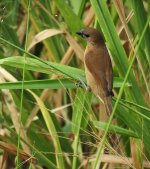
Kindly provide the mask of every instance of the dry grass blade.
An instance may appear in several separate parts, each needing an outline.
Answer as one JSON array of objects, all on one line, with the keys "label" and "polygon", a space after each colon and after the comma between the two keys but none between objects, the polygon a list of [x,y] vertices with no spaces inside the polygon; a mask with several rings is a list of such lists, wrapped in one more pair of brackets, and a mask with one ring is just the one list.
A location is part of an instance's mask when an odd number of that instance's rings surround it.
[{"label": "dry grass blade", "polygon": [[[130,45],[132,49],[132,51],[130,52],[131,54],[133,50],[134,54],[135,53],[135,49],[133,43],[131,39],[130,31],[129,31],[126,19],[124,8],[123,3],[119,0],[113,0],[113,2],[118,12],[118,14],[122,23],[127,36],[130,43]],[[143,68],[141,63],[139,59],[138,58],[137,56],[137,61],[143,77],[147,90],[149,97],[150,99],[150,92],[148,84]],[[131,56],[131,55],[132,54],[128,55]]]},{"label": "dry grass blade", "polygon": [[[142,147],[143,147],[141,142],[141,146],[137,147],[137,145],[136,141],[137,143],[136,139],[131,139],[130,142],[131,151],[133,162],[133,164],[136,169],[140,169],[144,167],[142,167],[143,165],[142,166],[143,160],[142,161],[141,157],[139,161],[139,155],[140,157],[139,153],[138,149],[140,149],[142,152]],[[139,140],[138,142],[140,142]],[[138,144],[139,146],[139,143]]]},{"label": "dry grass blade", "polygon": [[[33,120],[34,116],[35,117],[39,110],[39,106],[37,105],[36,105],[31,112],[26,122],[25,127],[26,129],[29,128],[30,125]],[[51,94],[51,90],[49,89],[45,89],[42,93],[40,97],[40,98],[44,103],[45,101]]]},{"label": "dry grass blade", "polygon": [[88,12],[87,11],[87,16],[85,18],[83,22],[86,26],[89,26],[92,22],[95,16],[94,12],[91,6]]},{"label": "dry grass blade", "polygon": [[63,31],[55,29],[47,29],[37,34],[32,41],[28,48],[28,51],[34,46],[38,43],[48,38],[56,35],[64,33],[63,32]]},{"label": "dry grass blade", "polygon": [[[130,11],[126,18],[126,22],[128,23],[132,18],[134,15],[133,11]],[[124,28],[124,25],[122,25],[118,31],[119,35],[120,35],[120,34]]]},{"label": "dry grass blade", "polygon": [[[130,53],[133,51],[135,54],[135,49],[133,43],[131,39],[131,37],[128,27],[125,14],[123,3],[119,0],[113,0],[113,2],[118,12],[118,14],[123,25],[125,31],[132,50]],[[138,155],[136,149],[137,149],[136,147],[136,143],[135,145],[133,140],[131,140],[131,151],[133,160],[133,164],[135,168],[140,169],[141,167],[141,165],[138,159]],[[140,68],[145,81],[145,85],[146,83],[147,84],[146,78],[140,61],[137,57],[137,61],[139,65],[139,69]],[[147,85],[145,86],[147,86],[147,90],[149,94],[149,89]]]},{"label": "dry grass blade", "polygon": [[74,49],[73,51],[72,47],[69,47],[65,54],[64,55],[60,63],[66,65],[68,65],[72,59],[73,53],[74,55]]},{"label": "dry grass blade", "polygon": [[[12,154],[15,155],[17,154],[17,149],[13,144],[0,141],[0,148],[7,152]],[[35,158],[24,152],[20,150],[19,155],[20,158],[24,160],[29,161],[35,164],[37,162]]]},{"label": "dry grass blade", "polygon": [[59,138],[57,134],[57,131],[53,122],[52,119],[51,115],[50,115],[41,99],[33,92],[31,90],[27,90],[34,98],[36,101],[38,105],[39,106],[43,117],[47,128],[49,132],[52,136],[53,143],[55,148],[56,156],[55,155],[56,159],[56,160],[58,168],[60,168],[60,165],[62,169],[64,168],[64,160],[62,156],[59,156],[59,154],[62,154],[62,149]]},{"label": "dry grass blade", "polygon": [[[9,168],[22,168],[26,167],[26,163],[31,168],[73,168],[71,169],[92,168],[111,169],[116,168],[137,169],[150,168],[149,154],[150,146],[149,142],[150,136],[148,132],[150,129],[148,121],[142,118],[149,119],[147,106],[149,106],[150,92],[149,81],[148,66],[144,58],[148,59],[149,49],[148,51],[149,38],[147,38],[149,33],[144,23],[148,24],[150,20],[148,9],[149,3],[140,0],[134,1],[128,1],[112,0],[112,3],[106,1],[90,0],[75,1],[71,0],[64,1],[60,0],[41,1],[33,0],[11,2],[3,0],[0,4],[2,7],[0,49],[1,56],[0,77],[1,88],[0,105],[0,123],[2,123],[0,131],[0,147],[1,151],[0,162],[0,169]],[[77,38],[79,37],[74,33],[87,26],[94,27],[102,31],[113,60],[113,72],[115,79],[114,91],[116,97],[113,101],[115,117],[111,116],[105,130],[102,125],[98,129],[94,121],[105,121],[103,117],[99,119],[99,99],[84,90],[78,93],[80,89],[80,85],[85,86],[82,77],[86,82],[83,64],[85,41]],[[24,62],[26,56],[33,57],[35,61]],[[29,92],[25,89],[29,86],[34,90]],[[100,135],[100,130],[105,131],[104,137]],[[61,78],[67,76],[72,78],[65,80]],[[51,60],[50,64],[45,62],[44,60]],[[142,4],[144,4],[143,13],[142,15]],[[110,126],[112,120],[115,125]],[[17,135],[19,135],[17,148]],[[124,85],[128,79],[128,85]],[[17,161],[14,160],[17,153]],[[77,80],[82,81],[79,85]],[[125,98],[120,101],[121,97]],[[30,52],[27,52],[27,47]],[[47,68],[51,66],[52,69]]]},{"label": "dry grass blade", "polygon": [[63,110],[73,105],[72,104],[72,103],[65,105],[55,108],[51,110],[50,109],[51,113],[55,113],[61,110]]},{"label": "dry grass blade", "polygon": [[[105,163],[114,164],[120,164],[125,165],[125,167],[129,166],[130,167],[136,169],[133,165],[133,161],[134,162],[132,158],[125,157],[114,155],[103,154],[101,157],[101,162]],[[150,168],[150,161],[143,161],[143,167],[148,168]],[[84,160],[81,165],[80,168],[82,168],[87,162],[87,160]],[[88,158],[88,162],[92,162],[96,159],[93,158],[89,160]]]},{"label": "dry grass blade", "polygon": [[22,20],[21,25],[20,23],[19,27],[17,31],[17,34],[19,38],[18,39],[20,43],[22,43],[26,32],[26,19],[27,17],[26,14]]},{"label": "dry grass blade", "polygon": [[113,0],[113,2],[118,12],[118,14],[123,25],[127,35],[129,41],[132,48],[132,50],[134,50],[134,46],[133,46],[130,33],[128,29],[126,18],[124,8],[122,2],[118,0]]},{"label": "dry grass blade", "polygon": [[66,32],[65,35],[66,40],[67,40],[70,45],[74,50],[74,51],[81,61],[83,61],[84,51],[81,47],[70,34]]},{"label": "dry grass blade", "polygon": [[6,80],[12,82],[16,82],[18,80],[13,76],[9,73],[9,72],[4,69],[5,68],[0,67],[0,76],[4,78]]},{"label": "dry grass blade", "polygon": [[[16,131],[17,131],[17,134],[20,126],[18,115],[20,113],[18,112],[13,99],[10,92],[8,91],[10,90],[4,89],[3,88],[2,93],[4,96],[4,101],[5,101],[8,108],[11,113],[10,115],[14,126]],[[5,79],[9,81],[16,82],[17,80],[8,72],[4,69],[0,67],[0,76],[1,74],[0,82],[5,82],[4,78]],[[31,155],[30,150],[26,144],[22,143],[21,143],[24,150],[26,152]],[[25,131],[22,128],[21,131],[21,137],[25,139],[26,141],[27,143],[28,141]]]}]

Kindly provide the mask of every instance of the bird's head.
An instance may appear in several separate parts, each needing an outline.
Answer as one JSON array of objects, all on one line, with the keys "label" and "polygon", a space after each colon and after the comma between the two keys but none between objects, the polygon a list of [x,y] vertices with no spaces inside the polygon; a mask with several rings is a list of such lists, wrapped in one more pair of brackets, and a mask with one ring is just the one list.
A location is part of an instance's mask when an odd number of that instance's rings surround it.
[{"label": "bird's head", "polygon": [[76,32],[76,33],[86,40],[88,43],[93,44],[100,43],[104,41],[102,36],[100,32],[99,31],[95,29],[90,27],[87,27],[83,29],[78,32]]}]

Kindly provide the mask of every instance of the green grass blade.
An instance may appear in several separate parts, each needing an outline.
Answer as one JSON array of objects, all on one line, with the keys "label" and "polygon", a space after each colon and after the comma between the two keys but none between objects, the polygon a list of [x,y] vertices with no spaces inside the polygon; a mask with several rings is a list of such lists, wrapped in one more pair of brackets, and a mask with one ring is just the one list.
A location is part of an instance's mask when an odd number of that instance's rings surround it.
[{"label": "green grass blade", "polygon": [[[111,53],[116,66],[120,75],[123,77],[125,76],[128,69],[129,65],[127,58],[128,58],[124,50],[120,40],[117,33],[113,22],[110,14],[107,7],[105,0],[100,0],[102,1],[96,0],[91,0],[91,3],[93,7],[99,23],[104,35],[105,39],[106,39],[106,43]],[[136,99],[139,104],[143,103],[142,104],[144,105],[145,103],[142,96],[136,80],[132,72],[133,71],[131,71],[128,79],[134,87],[133,86],[132,90],[125,90],[128,96],[129,94],[131,99],[132,98]],[[137,92],[138,91],[140,92]]]},{"label": "green grass blade", "polygon": [[[21,94],[20,101],[21,99],[20,106],[19,121],[20,124],[19,125],[18,135],[17,150],[16,166],[16,168],[19,168],[19,155],[20,143],[21,145],[20,141],[21,133],[21,128],[23,127],[22,124],[23,108],[23,101],[24,91],[24,87],[25,71],[26,67],[25,63],[23,64],[22,75],[22,79],[21,90]],[[30,11],[29,13],[30,9],[30,2],[31,4],[30,0],[28,0],[28,9],[27,14],[26,29],[25,44],[25,52],[27,49],[27,45],[29,30],[29,21]],[[24,61],[26,60],[26,56],[24,53],[23,58]]]},{"label": "green grass blade", "polygon": [[[137,137],[137,136],[133,131],[122,128],[118,126],[112,125],[110,125],[109,130],[111,132],[117,133],[121,135],[132,137],[138,138]],[[93,121],[93,125],[94,124],[96,128],[105,130],[107,125],[108,124],[103,122],[97,121]]]},{"label": "green grass blade", "polygon": [[[131,3],[132,1],[133,11],[134,9],[134,14],[137,26],[137,28],[139,36],[140,37],[142,33],[147,20],[147,16],[148,16],[144,8],[144,6],[143,1],[139,0],[132,0]],[[147,59],[147,62],[149,65],[150,68],[150,50],[149,46],[150,42],[150,31],[149,27],[148,27],[145,34],[143,38],[143,42],[142,47],[144,48],[145,46],[147,53],[146,57],[147,56],[145,59]]]},{"label": "green grass blade", "polygon": [[[105,33],[103,34],[107,37],[105,38],[109,40],[108,41],[112,46],[108,46],[111,48],[112,47],[114,48],[110,51],[114,53],[121,57],[122,55],[126,61],[125,61],[125,65],[123,62],[122,64],[122,68],[124,64],[124,69],[123,71],[121,67],[120,70],[120,72],[125,73],[124,83],[123,83],[118,95],[117,100],[115,104],[106,129],[105,132],[105,133],[101,141],[96,154],[96,158],[94,163],[93,168],[94,169],[97,167],[98,161],[103,150],[103,146],[104,146],[108,130],[109,130],[109,127],[113,118],[113,116],[115,112],[120,99],[121,99],[122,94],[124,89],[124,85],[128,77],[128,75],[133,84],[137,87],[135,91],[133,89],[133,92],[136,96],[135,98],[138,99],[136,94],[137,93],[137,89],[138,87],[135,80],[133,76],[130,72],[131,68],[136,56],[136,54],[143,39],[144,34],[148,25],[148,21],[147,24],[146,26],[145,24],[145,29],[144,29],[141,37],[140,38],[138,45],[136,49],[136,52],[132,58],[132,60],[128,68],[126,67],[128,64],[127,62],[126,64],[127,59],[122,47],[117,35],[113,24],[109,13],[105,3],[103,2],[105,1],[100,1],[99,3],[95,0],[91,0],[91,2],[94,8],[98,18],[100,25],[102,25],[102,28]],[[118,56],[114,55],[114,58],[118,58],[116,57]],[[116,36],[116,40],[114,36],[114,34]],[[126,69],[127,73],[124,72]],[[112,34],[109,33],[112,31]],[[119,65],[115,64],[119,67]],[[106,32],[107,35],[105,35]],[[104,29],[105,26],[105,31]]]},{"label": "green grass blade", "polygon": [[49,132],[50,132],[51,135],[53,139],[54,146],[56,150],[55,153],[56,151],[56,155],[57,167],[63,169],[65,168],[64,161],[62,154],[63,154],[62,151],[62,150],[59,139],[55,126],[55,124],[54,124],[52,119],[44,104],[40,98],[34,93],[33,92],[28,90],[30,94],[34,97],[38,104],[40,108],[44,119]]},{"label": "green grass blade", "polygon": [[[119,92],[116,103],[115,104],[111,115],[109,119],[109,121],[107,127],[105,131],[105,133],[102,139],[96,155],[96,159],[94,165],[94,169],[96,168],[98,159],[100,158],[101,153],[103,150],[104,143],[107,135],[108,129],[109,131],[109,127],[112,121],[114,113],[115,113],[116,109],[120,99],[121,99],[121,98],[123,91],[125,82],[126,82],[130,72],[131,68],[136,57],[136,53],[135,53],[133,58],[132,59],[130,64],[128,70],[124,79],[124,82]],[[150,17],[149,18],[145,26],[141,37],[140,38],[139,42],[137,46],[136,51],[137,52],[140,46],[143,39],[144,34],[149,23]]]},{"label": "green grass blade", "polygon": [[[72,33],[74,33],[78,31],[79,30],[84,27],[83,23],[81,22],[80,17],[76,15],[66,3],[61,0],[55,0],[55,3],[57,7],[61,13],[65,20],[68,27]],[[62,7],[63,5],[63,9]]]},{"label": "green grass blade", "polygon": [[72,125],[73,123],[72,128],[72,130],[75,135],[74,146],[74,153],[73,162],[72,169],[76,169],[77,167],[77,154],[78,150],[79,136],[81,126],[82,122],[81,124],[82,121],[84,108],[84,103],[86,98],[86,94],[87,92],[82,89],[79,88],[77,91],[76,97],[73,105],[73,110]]},{"label": "green grass blade", "polygon": [[[53,163],[43,154],[41,154],[43,153],[39,151],[36,147],[31,144],[29,144],[22,138],[20,138],[22,142],[23,142],[31,148],[35,153],[35,157],[38,159],[39,163],[42,163],[40,164],[44,165],[48,167],[51,167],[53,169],[57,169],[57,166]],[[11,134],[12,132],[12,135],[18,137],[18,136],[14,130],[6,124],[3,125],[10,131]]]},{"label": "green grass blade", "polygon": [[[78,81],[86,81],[85,78],[85,74],[83,70],[68,66],[59,64],[57,63],[46,61],[44,61],[44,63],[36,59],[28,58],[27,57],[25,61],[22,57],[23,56],[12,56],[14,57],[10,57],[3,59],[0,60],[0,65],[5,65],[17,68],[23,68],[24,62],[26,65],[26,70],[30,70],[39,72],[47,74],[54,74],[52,73],[63,75],[64,77],[71,78]],[[120,88],[122,84],[123,80],[123,79],[118,77],[114,77],[114,85],[113,83],[114,88]],[[13,85],[15,88],[14,88],[15,90],[17,86],[16,86],[17,84],[19,88],[17,89],[21,88],[19,86],[19,82],[14,82],[16,83],[10,83],[10,89],[13,89]],[[127,82],[126,81],[125,87],[131,87],[131,84]],[[27,83],[29,83],[28,84],[33,82],[34,83],[33,81],[29,82],[25,82],[25,87]],[[6,85],[1,84],[0,83],[0,87],[1,87]],[[6,83],[7,89],[8,87],[8,85]],[[32,88],[31,86],[30,90]]]},{"label": "green grass blade", "polygon": [[[36,80],[28,81],[24,81],[24,89],[45,89],[49,88],[52,89],[56,89],[67,88],[67,89],[71,88],[75,88],[77,87],[74,82],[72,82],[66,79],[54,80],[47,79],[43,80]],[[21,89],[22,85],[21,87],[22,82],[8,82],[6,83],[0,83],[0,89]]]}]

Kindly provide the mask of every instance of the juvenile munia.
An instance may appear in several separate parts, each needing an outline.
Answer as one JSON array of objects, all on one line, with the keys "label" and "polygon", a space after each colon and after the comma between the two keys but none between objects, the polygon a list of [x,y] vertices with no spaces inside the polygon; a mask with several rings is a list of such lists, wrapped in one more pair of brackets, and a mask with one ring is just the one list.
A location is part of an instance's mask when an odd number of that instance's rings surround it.
[{"label": "juvenile munia", "polygon": [[104,41],[103,37],[99,31],[93,28],[87,27],[87,28],[80,30],[82,31],[77,32],[77,34],[84,38],[87,42],[87,46],[85,51],[84,54],[84,60],[85,70],[88,88],[90,88],[92,91],[100,100],[101,101],[100,108],[101,109],[107,113],[107,115],[110,115],[112,111],[112,98],[113,94],[112,90],[113,86],[113,80],[112,65],[110,57]]}]

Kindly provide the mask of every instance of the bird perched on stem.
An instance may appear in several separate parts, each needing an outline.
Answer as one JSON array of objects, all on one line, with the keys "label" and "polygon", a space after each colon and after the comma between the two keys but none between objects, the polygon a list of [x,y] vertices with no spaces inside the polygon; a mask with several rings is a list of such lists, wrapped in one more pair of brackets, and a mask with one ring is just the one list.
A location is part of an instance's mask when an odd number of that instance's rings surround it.
[{"label": "bird perched on stem", "polygon": [[87,27],[76,33],[79,35],[84,38],[87,42],[87,46],[85,51],[84,54],[84,60],[85,70],[88,88],[92,90],[92,91],[100,100],[100,109],[103,113],[107,113],[107,115],[110,115],[112,111],[112,98],[113,94],[112,90],[113,86],[113,80],[112,65],[110,57],[104,41],[103,37],[99,31],[93,28]]}]

